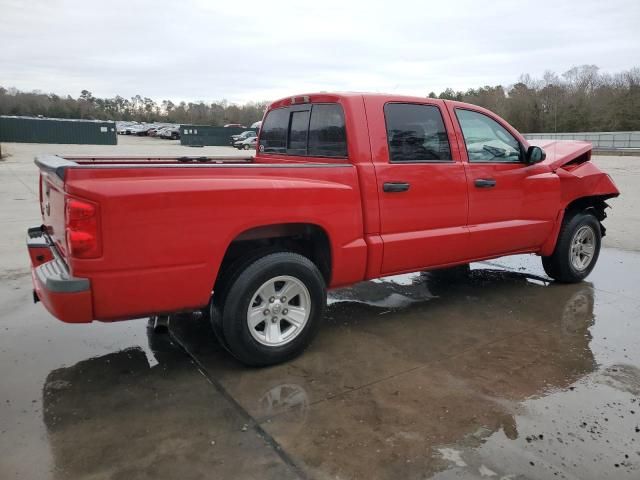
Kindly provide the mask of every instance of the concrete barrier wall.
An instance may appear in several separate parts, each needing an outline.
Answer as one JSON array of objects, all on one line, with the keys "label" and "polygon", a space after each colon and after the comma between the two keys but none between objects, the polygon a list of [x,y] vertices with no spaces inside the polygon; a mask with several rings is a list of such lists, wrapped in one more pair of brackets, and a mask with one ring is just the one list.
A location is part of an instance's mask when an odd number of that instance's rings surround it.
[{"label": "concrete barrier wall", "polygon": [[636,131],[628,132],[587,132],[565,133],[527,133],[522,135],[529,140],[538,139],[567,140],[575,140],[588,141],[596,148],[619,149],[640,148],[640,132]]}]

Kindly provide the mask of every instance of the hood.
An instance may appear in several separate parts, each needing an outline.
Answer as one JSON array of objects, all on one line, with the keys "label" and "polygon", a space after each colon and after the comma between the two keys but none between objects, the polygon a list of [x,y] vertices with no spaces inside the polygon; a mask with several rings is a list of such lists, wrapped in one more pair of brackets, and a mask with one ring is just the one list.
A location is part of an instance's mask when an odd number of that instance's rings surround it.
[{"label": "hood", "polygon": [[550,166],[553,171],[570,163],[577,165],[589,161],[591,157],[592,144],[588,142],[573,140],[553,140],[538,139],[528,141],[529,145],[541,147],[546,154],[546,158],[542,163]]}]

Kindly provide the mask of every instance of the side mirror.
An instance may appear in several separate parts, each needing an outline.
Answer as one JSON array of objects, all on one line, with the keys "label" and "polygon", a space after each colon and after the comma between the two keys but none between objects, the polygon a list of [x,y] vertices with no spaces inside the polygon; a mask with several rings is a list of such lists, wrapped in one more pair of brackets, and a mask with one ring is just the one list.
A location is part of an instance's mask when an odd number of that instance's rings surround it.
[{"label": "side mirror", "polygon": [[526,160],[528,164],[533,164],[541,162],[546,159],[546,153],[540,147],[536,146],[530,146],[526,153]]}]

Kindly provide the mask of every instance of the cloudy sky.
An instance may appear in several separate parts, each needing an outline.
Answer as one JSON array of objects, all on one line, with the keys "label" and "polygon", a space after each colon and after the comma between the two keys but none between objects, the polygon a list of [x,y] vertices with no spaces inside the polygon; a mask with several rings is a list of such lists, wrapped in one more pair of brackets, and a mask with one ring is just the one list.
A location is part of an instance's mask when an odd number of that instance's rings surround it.
[{"label": "cloudy sky", "polygon": [[0,0],[0,85],[77,96],[83,88],[98,96],[131,96],[138,94],[160,100],[269,100],[295,93],[324,90],[374,91],[421,95],[446,88],[463,89],[490,84],[513,84],[522,72],[540,77],[546,69],[561,73],[575,65],[595,64],[608,73],[640,66],[640,0],[589,0],[483,1],[325,0],[319,2],[263,0],[257,1],[176,0],[172,1],[102,0]]}]

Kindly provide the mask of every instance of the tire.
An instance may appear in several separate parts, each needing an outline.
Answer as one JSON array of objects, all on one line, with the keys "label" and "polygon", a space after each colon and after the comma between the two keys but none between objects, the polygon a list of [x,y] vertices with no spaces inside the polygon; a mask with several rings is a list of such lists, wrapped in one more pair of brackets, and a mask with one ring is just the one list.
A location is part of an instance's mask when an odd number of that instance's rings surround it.
[{"label": "tire", "polygon": [[588,276],[597,263],[601,246],[601,230],[599,221],[595,216],[587,211],[581,211],[567,217],[563,222],[553,254],[542,258],[543,267],[548,276],[561,283],[578,283]]},{"label": "tire", "polygon": [[250,148],[251,147],[247,144],[246,143],[243,147],[244,150],[249,150]]},{"label": "tire", "polygon": [[246,255],[239,257],[229,265],[225,267],[225,271],[221,273],[219,278],[216,283],[214,291],[209,307],[209,319],[215,335],[219,342],[225,349],[231,353],[223,331],[222,317],[223,307],[231,287],[235,282],[240,274],[253,263],[259,259],[269,254],[275,253],[281,251],[272,247],[264,247],[256,250]]},{"label": "tire", "polygon": [[[300,354],[310,343],[318,331],[326,302],[326,288],[324,280],[317,267],[306,257],[290,252],[277,252],[261,257],[240,270],[228,284],[226,291],[222,293],[224,303],[221,316],[223,333],[227,348],[239,361],[249,366],[268,366],[289,360]],[[280,293],[291,288],[295,292],[292,297],[283,299]],[[253,326],[250,326],[250,305],[253,312]],[[272,292],[269,297],[264,292]],[[288,318],[296,320],[289,323]],[[296,310],[296,316],[290,315]]]}]

